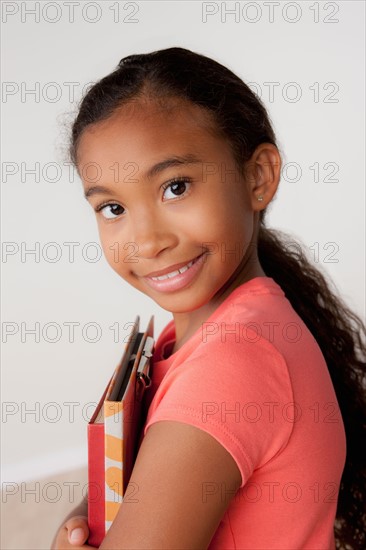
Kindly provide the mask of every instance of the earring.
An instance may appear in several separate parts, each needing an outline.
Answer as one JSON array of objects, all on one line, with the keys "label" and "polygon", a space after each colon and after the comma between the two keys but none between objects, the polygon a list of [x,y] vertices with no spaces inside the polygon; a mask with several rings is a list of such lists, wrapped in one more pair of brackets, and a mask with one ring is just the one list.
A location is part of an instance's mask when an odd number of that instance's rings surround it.
[{"label": "earring", "polygon": [[258,201],[263,201],[263,195],[259,195],[257,198]]}]

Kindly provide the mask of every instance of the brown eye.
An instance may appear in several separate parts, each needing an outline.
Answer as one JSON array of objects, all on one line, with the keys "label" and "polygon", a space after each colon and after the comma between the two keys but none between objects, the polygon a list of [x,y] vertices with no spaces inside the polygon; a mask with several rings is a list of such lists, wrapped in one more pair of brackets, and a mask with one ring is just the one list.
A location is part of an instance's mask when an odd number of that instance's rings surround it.
[{"label": "brown eye", "polygon": [[111,203],[112,204],[108,204],[102,205],[96,209],[97,212],[101,212],[103,217],[107,219],[112,219],[122,214],[123,214],[124,208],[117,204]]},{"label": "brown eye", "polygon": [[[177,179],[168,183],[164,188],[165,189],[164,193],[164,197],[167,199],[174,198],[178,197],[184,194],[187,190],[187,184],[190,185],[190,181],[189,180],[185,178],[180,178],[182,179]],[[171,192],[173,194],[169,196],[167,196],[167,192]]]}]

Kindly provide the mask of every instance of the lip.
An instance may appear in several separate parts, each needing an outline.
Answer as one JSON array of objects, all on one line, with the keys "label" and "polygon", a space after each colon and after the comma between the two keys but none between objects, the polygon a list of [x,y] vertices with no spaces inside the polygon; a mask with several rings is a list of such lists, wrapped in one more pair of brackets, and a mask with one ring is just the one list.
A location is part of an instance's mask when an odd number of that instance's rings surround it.
[{"label": "lip", "polygon": [[195,262],[202,254],[201,254],[190,260],[176,264],[170,266],[162,270],[158,271],[151,272],[148,274],[143,277],[146,278],[162,276],[177,270],[185,266],[190,262],[193,261]]},{"label": "lip", "polygon": [[[162,280],[152,279],[150,275],[143,278],[149,287],[156,291],[166,293],[177,291],[186,287],[192,283],[197,276],[197,275],[201,270],[204,264],[204,258],[206,257],[206,253],[202,253],[201,255],[193,259],[193,264],[183,272],[171,277]],[[165,271],[155,272],[159,275],[152,275],[154,278],[174,271],[176,266],[183,267],[189,262],[185,263],[177,264],[176,265],[164,270]]]}]

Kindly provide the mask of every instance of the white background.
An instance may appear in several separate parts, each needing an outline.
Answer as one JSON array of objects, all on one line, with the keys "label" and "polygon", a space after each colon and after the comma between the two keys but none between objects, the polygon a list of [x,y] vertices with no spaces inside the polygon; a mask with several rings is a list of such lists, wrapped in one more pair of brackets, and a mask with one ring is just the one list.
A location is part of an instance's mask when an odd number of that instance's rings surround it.
[{"label": "white background", "polygon": [[[85,248],[86,243],[99,243],[93,211],[83,197],[80,179],[64,165],[67,131],[83,86],[110,73],[123,56],[179,45],[211,57],[229,67],[262,96],[276,131],[284,164],[297,163],[302,175],[296,183],[294,168],[289,169],[268,212],[268,225],[291,233],[308,247],[318,248],[317,267],[330,275],[343,298],[358,313],[364,317],[365,298],[364,185],[364,75],[364,2],[237,2],[237,14],[225,14],[225,3],[177,2],[79,2],[75,4],[74,21],[70,22],[70,9],[62,2],[39,2],[39,20],[35,22],[35,2],[3,2],[2,106],[3,124],[2,233],[3,247],[13,247],[14,255],[2,255],[2,447],[3,481],[29,480],[86,463],[87,419],[100,396],[120,356],[127,331],[122,328],[140,312],[143,327],[151,314],[155,314],[156,336],[172,317],[148,298],[128,286],[107,264],[104,257],[93,263],[96,247]],[[103,335],[97,343],[86,342],[81,329],[89,323],[98,323]],[[53,343],[46,340],[56,337],[54,329],[42,336],[46,323],[58,323],[60,340]],[[66,323],[76,322],[75,341],[70,343]],[[333,171],[325,163],[337,163],[336,182],[324,181]],[[66,242],[77,243],[74,262],[70,262]],[[49,242],[58,243],[61,259],[52,263],[56,249],[46,248]],[[39,322],[40,342],[23,330],[34,328]],[[120,323],[120,342],[115,342],[111,326]],[[21,250],[40,248],[40,255],[21,256]],[[39,162],[40,177],[21,173],[36,166]],[[313,163],[320,163],[320,181],[314,181]],[[55,183],[56,171],[46,165],[57,162],[62,169]],[[70,97],[70,83],[75,82],[75,98]],[[271,98],[269,82],[278,83]],[[226,9],[235,8],[235,2],[227,2]],[[119,20],[113,20],[119,3]],[[293,102],[297,88],[302,96]],[[86,335],[92,339],[96,333],[91,329]],[[16,333],[5,338],[12,326]],[[271,22],[270,4],[275,12]]]}]

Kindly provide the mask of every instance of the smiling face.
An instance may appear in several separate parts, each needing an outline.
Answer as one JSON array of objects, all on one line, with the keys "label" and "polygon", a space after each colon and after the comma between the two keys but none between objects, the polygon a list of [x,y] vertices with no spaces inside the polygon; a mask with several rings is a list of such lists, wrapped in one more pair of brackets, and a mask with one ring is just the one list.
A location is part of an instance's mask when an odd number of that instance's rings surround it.
[{"label": "smiling face", "polygon": [[109,119],[86,128],[78,145],[78,167],[87,197],[96,214],[101,243],[108,263],[127,282],[150,297],[163,308],[174,313],[193,312],[213,304],[221,294],[256,276],[265,276],[257,260],[253,242],[254,216],[248,186],[240,177],[227,140],[214,134],[204,113],[198,106],[177,101],[166,108],[148,102],[134,101],[115,112]]}]

